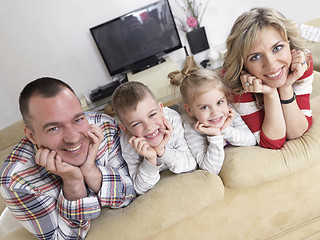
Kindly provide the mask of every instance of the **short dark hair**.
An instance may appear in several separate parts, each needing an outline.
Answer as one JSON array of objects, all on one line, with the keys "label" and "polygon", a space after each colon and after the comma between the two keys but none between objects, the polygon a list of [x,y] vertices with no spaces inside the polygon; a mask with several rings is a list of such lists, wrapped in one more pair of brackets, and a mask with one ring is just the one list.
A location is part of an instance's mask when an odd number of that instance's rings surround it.
[{"label": "short dark hair", "polygon": [[32,96],[41,96],[47,98],[53,97],[57,95],[59,93],[65,88],[69,89],[69,90],[75,94],[73,90],[69,85],[62,81],[61,80],[50,77],[43,77],[35,80],[27,84],[23,89],[20,94],[19,101],[19,108],[25,124],[28,128],[32,130],[31,120],[31,116],[29,110],[29,102]]},{"label": "short dark hair", "polygon": [[113,108],[116,114],[121,121],[121,114],[125,113],[127,111],[132,111],[136,110],[139,103],[148,94],[156,101],[156,98],[152,92],[147,86],[140,82],[136,81],[129,81],[125,83],[124,83],[118,87],[117,88],[114,92],[112,96],[112,102]]}]

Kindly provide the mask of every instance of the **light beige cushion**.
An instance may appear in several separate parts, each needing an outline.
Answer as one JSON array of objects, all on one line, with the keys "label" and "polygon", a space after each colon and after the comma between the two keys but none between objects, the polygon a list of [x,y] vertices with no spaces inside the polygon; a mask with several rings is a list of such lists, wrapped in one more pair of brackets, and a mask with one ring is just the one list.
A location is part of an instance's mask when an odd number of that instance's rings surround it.
[{"label": "light beige cushion", "polygon": [[25,229],[24,228],[15,231],[7,235],[0,239],[3,240],[36,240],[37,238],[32,234]]},{"label": "light beige cushion", "polygon": [[307,42],[305,46],[305,48],[309,50],[311,52],[313,59],[313,66],[314,70],[319,71],[320,71],[320,42],[313,43],[309,42]]},{"label": "light beige cushion", "polygon": [[224,194],[224,187],[219,176],[213,174],[203,170],[198,170],[194,172],[177,175],[167,171],[162,172],[160,181],[147,193],[138,197],[128,207],[114,210],[106,209],[102,212],[100,217],[92,221],[91,228],[87,236],[86,240],[94,240],[105,239],[109,236],[117,236],[117,239],[145,239],[163,229],[168,227],[184,218],[192,215],[204,208],[223,198]]},{"label": "light beige cushion", "polygon": [[23,127],[24,129],[24,124],[22,120],[21,120],[12,124],[5,128],[0,130],[0,149],[2,152],[2,149],[6,148],[9,146],[16,144],[25,136],[24,134]]},{"label": "light beige cushion", "polygon": [[[224,187],[219,176],[203,170],[197,170],[193,172],[178,175],[172,173],[167,170],[161,173],[161,179],[150,191],[134,200],[128,207],[119,209],[112,209],[106,208],[102,211],[100,216],[92,221],[90,230],[85,240],[103,240],[108,239],[108,236],[114,239],[131,239],[143,239],[156,233],[189,216],[195,214],[202,209],[209,206],[215,202],[222,199],[224,195]],[[28,240],[37,239],[25,229],[19,229],[5,236],[2,240],[24,239]]]},{"label": "light beige cushion", "polygon": [[[314,70],[319,71],[320,71],[320,42],[308,42],[305,47],[307,49],[311,51],[313,57],[314,65]],[[316,19],[314,19],[305,23],[305,24],[317,27],[320,27],[320,18]]]},{"label": "light beige cushion", "polygon": [[[320,161],[320,157],[318,153],[320,146],[320,95],[311,99],[311,108],[313,112],[313,124],[307,133],[306,133],[299,139],[288,141],[281,150],[276,150],[266,149],[258,146],[246,147],[230,147],[226,148],[226,156],[220,175],[225,186],[232,188],[246,188],[254,186],[280,178],[296,172]],[[313,84],[314,91],[319,91],[319,73],[315,72],[316,76]]]}]

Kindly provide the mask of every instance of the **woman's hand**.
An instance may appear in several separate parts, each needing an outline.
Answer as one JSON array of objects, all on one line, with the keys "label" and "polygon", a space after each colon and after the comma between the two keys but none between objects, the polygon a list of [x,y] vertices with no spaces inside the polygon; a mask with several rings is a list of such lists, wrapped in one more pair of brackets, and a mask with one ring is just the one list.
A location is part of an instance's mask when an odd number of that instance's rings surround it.
[{"label": "woman's hand", "polygon": [[291,72],[289,74],[286,82],[284,86],[282,87],[289,87],[301,77],[308,68],[308,64],[306,62],[305,56],[304,52],[300,50],[292,49],[291,52],[292,59],[291,64],[291,69],[290,67]]},{"label": "woman's hand", "polygon": [[267,94],[272,92],[272,88],[265,84],[263,84],[262,80],[252,75],[246,71],[243,70],[241,73],[240,77],[243,88],[246,92],[256,93],[260,93]]}]

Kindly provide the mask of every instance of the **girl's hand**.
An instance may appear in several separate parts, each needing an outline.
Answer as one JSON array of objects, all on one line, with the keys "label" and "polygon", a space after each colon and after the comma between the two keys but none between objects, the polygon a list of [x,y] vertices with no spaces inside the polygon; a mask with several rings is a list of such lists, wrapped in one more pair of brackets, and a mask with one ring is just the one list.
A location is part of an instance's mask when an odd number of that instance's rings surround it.
[{"label": "girl's hand", "polygon": [[165,118],[163,116],[163,121],[165,129],[163,129],[164,135],[164,137],[162,141],[158,146],[154,147],[154,148],[156,152],[159,157],[163,156],[163,155],[165,151],[165,147],[169,141],[171,137],[173,130],[171,123]]},{"label": "girl's hand", "polygon": [[246,92],[259,93],[267,94],[271,92],[272,92],[272,88],[262,82],[261,79],[258,78],[243,70],[241,73],[240,77],[243,88]]},{"label": "girl's hand", "polygon": [[290,71],[291,69],[291,71],[288,76],[287,80],[284,86],[282,87],[287,87],[292,86],[292,84],[298,80],[304,73],[308,68],[308,65],[307,65],[304,52],[300,50],[292,49],[291,52],[292,59]]},{"label": "girl's hand", "polygon": [[149,145],[143,138],[132,136],[128,141],[128,142],[134,149],[138,154],[146,158],[151,164],[156,165],[157,163],[157,154],[154,148]]},{"label": "girl's hand", "polygon": [[227,116],[227,119],[226,119],[224,124],[221,129],[221,131],[225,129],[230,126],[235,116],[235,114],[232,108],[229,107],[229,112]]},{"label": "girl's hand", "polygon": [[218,136],[222,134],[220,129],[218,128],[216,128],[209,126],[208,127],[198,121],[194,124],[194,129],[198,132],[205,135],[214,136]]}]

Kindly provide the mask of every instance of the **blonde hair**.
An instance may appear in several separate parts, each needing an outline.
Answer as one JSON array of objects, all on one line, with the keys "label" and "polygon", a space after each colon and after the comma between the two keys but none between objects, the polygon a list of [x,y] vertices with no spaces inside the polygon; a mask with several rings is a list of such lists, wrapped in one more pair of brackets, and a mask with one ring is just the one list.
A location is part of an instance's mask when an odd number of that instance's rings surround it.
[{"label": "blonde hair", "polygon": [[112,95],[112,105],[115,112],[119,119],[121,118],[121,114],[125,114],[128,111],[135,111],[137,108],[139,102],[145,98],[148,94],[157,102],[156,98],[152,92],[147,86],[140,82],[134,81],[130,81],[125,83],[124,83],[118,87],[117,88]]},{"label": "blonde hair", "polygon": [[254,45],[261,30],[267,26],[273,26],[281,32],[284,38],[290,45],[290,49],[303,50],[303,40],[299,35],[297,27],[289,20],[276,10],[269,8],[261,8],[254,8],[249,11],[244,13],[237,18],[226,41],[226,45],[227,51],[224,57],[224,62],[223,67],[225,71],[224,78],[226,85],[231,88],[234,94],[241,94],[244,92],[240,79],[241,72],[244,67],[244,60],[248,55],[250,50]]},{"label": "blonde hair", "polygon": [[[221,91],[225,94],[228,99],[229,95],[229,91],[223,83],[219,72],[206,69],[199,68],[195,62],[193,56],[187,56],[182,71],[176,71],[169,73],[170,84],[177,87],[180,87],[180,91],[184,104],[190,104],[197,96],[206,92],[213,88],[215,88]],[[210,87],[207,86],[210,85]]]}]

